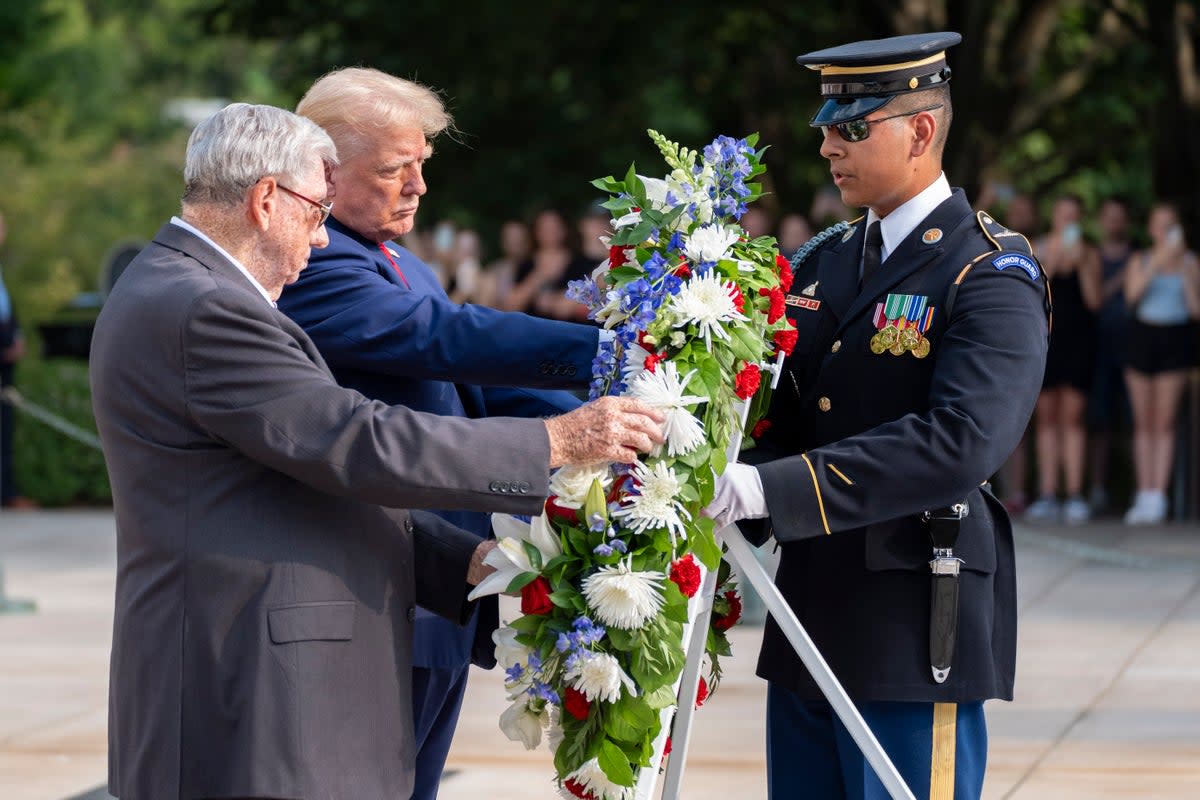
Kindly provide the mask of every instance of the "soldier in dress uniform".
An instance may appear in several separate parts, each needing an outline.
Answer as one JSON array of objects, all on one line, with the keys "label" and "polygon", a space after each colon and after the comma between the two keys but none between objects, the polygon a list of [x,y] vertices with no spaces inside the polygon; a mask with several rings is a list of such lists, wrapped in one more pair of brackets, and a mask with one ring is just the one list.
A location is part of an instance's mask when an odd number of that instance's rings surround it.
[{"label": "soldier in dress uniform", "polygon": [[[798,62],[820,72],[823,104],[810,123],[824,134],[820,151],[847,206],[865,208],[865,216],[823,231],[793,256],[794,281],[785,299],[800,341],[788,358],[768,416],[773,424],[743,464],[729,465],[708,513],[719,522],[762,519],[745,527],[753,540],[774,536],[782,551],[776,583],[918,798],[975,798],[981,793],[987,745],[983,701],[1013,698],[1017,610],[1010,520],[985,483],[1016,446],[1034,408],[1046,357],[1049,307],[1043,274],[1026,238],[972,208],[962,190],[950,188],[940,163],[952,115],[945,51],[962,39],[947,31],[855,43],[800,56]],[[773,620],[768,622],[757,673],[768,681],[768,782],[772,797],[885,798],[884,789]]]}]

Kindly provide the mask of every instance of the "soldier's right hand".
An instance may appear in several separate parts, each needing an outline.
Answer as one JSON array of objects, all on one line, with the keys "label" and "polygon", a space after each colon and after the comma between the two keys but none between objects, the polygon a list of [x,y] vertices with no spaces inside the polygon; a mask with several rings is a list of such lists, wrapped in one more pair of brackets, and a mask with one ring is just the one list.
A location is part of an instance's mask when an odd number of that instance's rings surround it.
[{"label": "soldier's right hand", "polygon": [[639,453],[648,452],[653,446],[664,442],[661,424],[665,418],[661,412],[637,400],[612,396],[600,398],[568,413],[545,421],[550,440],[550,467],[554,468],[568,464],[583,464],[599,462],[633,463]]}]

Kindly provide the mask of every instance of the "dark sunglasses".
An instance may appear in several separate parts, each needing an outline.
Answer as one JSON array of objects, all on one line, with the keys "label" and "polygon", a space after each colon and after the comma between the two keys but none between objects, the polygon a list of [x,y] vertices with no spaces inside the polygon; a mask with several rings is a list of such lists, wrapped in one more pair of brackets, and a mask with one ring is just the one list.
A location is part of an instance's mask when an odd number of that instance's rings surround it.
[{"label": "dark sunglasses", "polygon": [[843,140],[852,143],[860,142],[869,138],[872,124],[878,123],[894,119],[913,115],[942,108],[943,104],[936,104],[880,118],[870,120],[861,118],[828,126],[819,126],[824,134],[830,127],[834,128]]},{"label": "dark sunglasses", "polygon": [[333,202],[323,203],[312,199],[289,188],[280,183],[277,183],[278,187],[284,191],[314,206],[320,210],[320,216],[315,226],[318,228],[326,222],[331,213],[333,206]]}]

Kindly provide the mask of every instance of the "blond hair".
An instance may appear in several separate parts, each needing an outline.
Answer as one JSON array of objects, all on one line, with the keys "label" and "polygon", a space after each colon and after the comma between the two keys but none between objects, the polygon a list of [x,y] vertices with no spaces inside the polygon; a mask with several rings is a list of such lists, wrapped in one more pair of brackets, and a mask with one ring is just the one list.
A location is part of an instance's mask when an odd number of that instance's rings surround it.
[{"label": "blond hair", "polygon": [[315,82],[297,105],[296,113],[311,120],[328,132],[336,144],[344,161],[358,153],[366,140],[371,139],[381,131],[399,126],[419,128],[430,141],[453,125],[453,120],[436,92],[421,84],[396,77],[372,68],[344,68],[327,73]]}]

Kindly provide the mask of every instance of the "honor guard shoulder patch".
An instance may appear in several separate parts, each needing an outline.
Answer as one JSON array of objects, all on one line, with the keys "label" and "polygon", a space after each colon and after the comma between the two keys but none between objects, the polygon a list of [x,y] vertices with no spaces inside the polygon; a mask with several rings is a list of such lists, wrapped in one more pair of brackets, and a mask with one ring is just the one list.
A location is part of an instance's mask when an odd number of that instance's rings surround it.
[{"label": "honor guard shoulder patch", "polygon": [[1018,253],[1005,253],[995,258],[992,262],[993,266],[998,270],[1003,270],[1012,267],[1018,267],[1025,271],[1029,276],[1031,280],[1037,280],[1040,272],[1036,264],[1032,258]]}]

